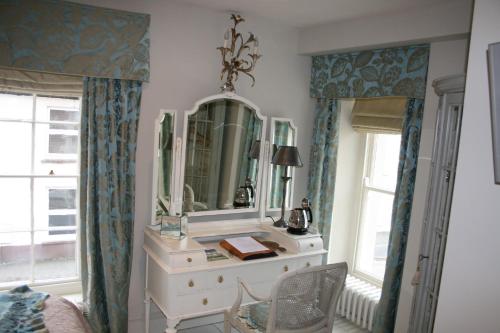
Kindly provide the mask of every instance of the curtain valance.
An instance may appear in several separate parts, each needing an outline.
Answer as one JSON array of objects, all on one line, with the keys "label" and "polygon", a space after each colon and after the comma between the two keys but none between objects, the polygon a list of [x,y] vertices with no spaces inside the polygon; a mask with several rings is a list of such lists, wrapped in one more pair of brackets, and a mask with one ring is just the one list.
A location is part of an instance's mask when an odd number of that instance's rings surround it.
[{"label": "curtain valance", "polygon": [[359,52],[313,56],[310,90],[311,98],[327,98],[331,99],[392,96],[400,96],[423,99],[425,95],[425,88],[428,64],[429,45],[418,45],[405,47],[363,51]]},{"label": "curtain valance", "polygon": [[149,81],[149,31],[150,15],[127,12],[55,0],[1,0],[0,5],[0,66],[53,73],[97,77]]},{"label": "curtain valance", "polygon": [[356,99],[352,112],[351,124],[354,129],[361,132],[382,133],[401,133],[408,99],[404,97],[378,97],[376,98],[370,98]]}]

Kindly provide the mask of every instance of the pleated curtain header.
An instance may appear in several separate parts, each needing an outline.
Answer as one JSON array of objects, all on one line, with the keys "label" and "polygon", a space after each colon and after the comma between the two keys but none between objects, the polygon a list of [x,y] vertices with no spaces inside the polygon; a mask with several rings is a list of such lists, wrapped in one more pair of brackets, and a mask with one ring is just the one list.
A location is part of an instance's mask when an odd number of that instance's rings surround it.
[{"label": "pleated curtain header", "polygon": [[149,54],[150,40],[149,35],[150,15],[103,8],[57,0],[0,0],[0,67],[12,68],[50,73],[105,78],[149,81]]},{"label": "pleated curtain header", "polygon": [[352,113],[352,127],[356,130],[361,132],[382,133],[401,133],[407,104],[407,97],[385,97],[383,98],[373,98],[357,99],[355,102]]}]

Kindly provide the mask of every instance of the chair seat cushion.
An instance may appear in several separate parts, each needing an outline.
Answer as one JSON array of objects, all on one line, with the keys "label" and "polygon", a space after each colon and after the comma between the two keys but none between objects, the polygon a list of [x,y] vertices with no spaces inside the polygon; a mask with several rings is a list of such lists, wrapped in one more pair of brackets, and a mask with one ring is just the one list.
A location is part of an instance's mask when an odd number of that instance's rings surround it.
[{"label": "chair seat cushion", "polygon": [[248,327],[249,330],[256,333],[262,333],[266,331],[268,317],[270,305],[270,302],[260,302],[252,304],[249,305],[241,306],[238,312],[238,316],[241,322]]}]

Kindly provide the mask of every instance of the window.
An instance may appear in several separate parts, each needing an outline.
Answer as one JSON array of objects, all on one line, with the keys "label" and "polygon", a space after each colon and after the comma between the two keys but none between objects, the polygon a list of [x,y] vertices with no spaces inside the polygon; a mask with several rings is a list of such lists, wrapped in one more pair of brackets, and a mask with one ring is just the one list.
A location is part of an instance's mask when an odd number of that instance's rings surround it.
[{"label": "window", "polygon": [[356,245],[354,273],[380,284],[384,276],[392,214],[392,209],[396,184],[401,136],[393,134],[371,134],[367,134],[363,180],[358,226],[358,232]]},{"label": "window", "polygon": [[55,97],[27,94],[0,93],[0,155],[2,159],[0,166],[0,290],[22,283],[43,285],[79,280],[78,248],[77,243],[78,226],[77,222],[78,162],[80,99],[68,97]]}]

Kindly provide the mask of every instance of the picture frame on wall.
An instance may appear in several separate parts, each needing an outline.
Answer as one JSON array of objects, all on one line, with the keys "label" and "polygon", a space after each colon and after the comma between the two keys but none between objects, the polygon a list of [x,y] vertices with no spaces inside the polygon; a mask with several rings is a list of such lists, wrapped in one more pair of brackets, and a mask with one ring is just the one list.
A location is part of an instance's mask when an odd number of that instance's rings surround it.
[{"label": "picture frame on wall", "polygon": [[500,185],[500,42],[488,44],[488,49],[487,53],[488,59],[489,84],[490,92],[491,116],[492,129],[494,176],[495,185],[496,184]]}]

